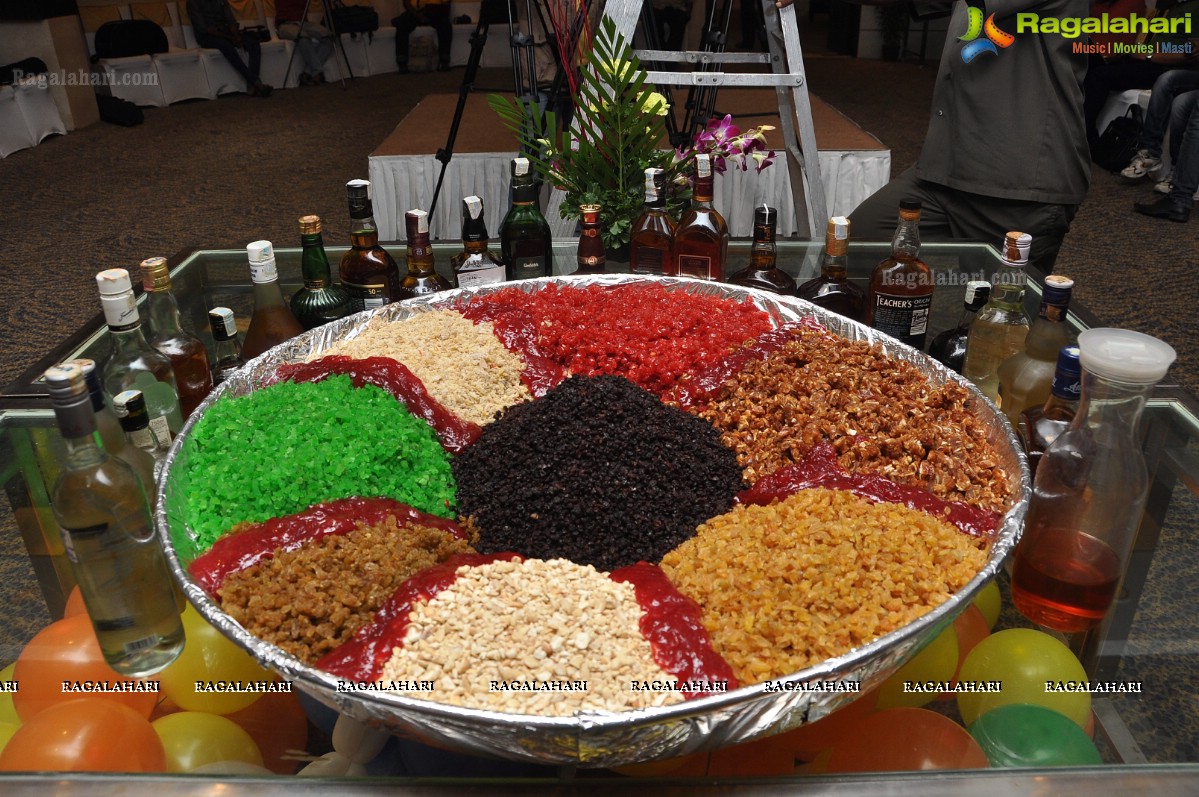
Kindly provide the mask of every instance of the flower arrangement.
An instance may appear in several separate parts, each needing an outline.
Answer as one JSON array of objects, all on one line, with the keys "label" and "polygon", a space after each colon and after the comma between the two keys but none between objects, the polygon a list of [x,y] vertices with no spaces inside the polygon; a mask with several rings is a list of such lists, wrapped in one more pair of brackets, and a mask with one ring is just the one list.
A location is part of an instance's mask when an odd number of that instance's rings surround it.
[{"label": "flower arrangement", "polygon": [[580,218],[582,205],[601,205],[601,233],[605,246],[613,250],[629,243],[631,228],[644,203],[644,170],[651,167],[664,168],[669,188],[668,203],[674,208],[689,200],[696,152],[712,154],[714,172],[723,173],[730,162],[745,171],[752,165],[758,173],[772,164],[775,154],[766,148],[765,133],[772,128],[765,125],[742,132],[728,116],[710,121],[689,147],[673,150],[659,148],[666,137],[665,117],[670,110],[664,97],[649,86],[646,73],[611,19],[605,18],[593,39],[574,98],[574,117],[571,130],[561,130],[556,115],[533,104],[493,94],[487,100],[506,127],[516,135],[521,148],[542,177],[565,193],[561,211],[563,218]]}]

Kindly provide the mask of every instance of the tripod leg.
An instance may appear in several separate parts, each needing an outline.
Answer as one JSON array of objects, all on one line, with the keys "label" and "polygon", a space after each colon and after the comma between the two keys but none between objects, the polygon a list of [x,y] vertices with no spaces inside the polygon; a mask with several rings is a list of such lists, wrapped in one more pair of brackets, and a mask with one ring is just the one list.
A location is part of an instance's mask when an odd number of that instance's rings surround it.
[{"label": "tripod leg", "polygon": [[449,163],[453,156],[453,151],[468,97],[472,90],[479,68],[483,51],[486,44],[489,24],[481,12],[480,17],[475,30],[470,37],[471,49],[463,80],[460,86],[458,100],[445,147],[438,150],[435,156],[441,166],[433,197],[428,208],[429,218],[433,218]]},{"label": "tripod leg", "polygon": [[[331,0],[321,0],[325,16],[325,20],[334,36],[337,47],[341,52],[342,58],[351,81],[354,77],[345,49],[344,44],[341,38],[341,33],[337,30],[332,11],[332,5]],[[344,75],[339,80],[344,91],[347,87]]]}]

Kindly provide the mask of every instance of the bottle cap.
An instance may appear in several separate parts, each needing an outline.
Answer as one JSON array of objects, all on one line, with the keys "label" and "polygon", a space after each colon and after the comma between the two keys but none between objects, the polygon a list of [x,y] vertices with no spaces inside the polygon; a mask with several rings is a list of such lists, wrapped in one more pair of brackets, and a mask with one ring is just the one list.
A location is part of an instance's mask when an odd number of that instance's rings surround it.
[{"label": "bottle cap", "polygon": [[132,414],[136,414],[140,409],[141,413],[146,411],[146,406],[144,396],[140,390],[131,389],[119,393],[113,396],[113,409],[118,418],[123,418]]},{"label": "bottle cap", "polygon": [[370,200],[370,182],[362,179],[355,179],[347,182],[347,195],[350,200]]},{"label": "bottle cap", "polygon": [[1161,380],[1176,357],[1176,352],[1172,347],[1157,338],[1130,330],[1110,328],[1097,328],[1083,331],[1079,335],[1080,362],[1083,368],[1090,373],[1112,380],[1135,384],[1150,385]]},{"label": "bottle cap", "polygon": [[214,339],[221,341],[229,340],[235,338],[237,332],[234,312],[228,308],[222,307],[216,307],[209,312],[209,319]]},{"label": "bottle cap", "polygon": [[697,179],[711,178],[712,174],[712,169],[711,156],[706,153],[697,153],[695,157],[696,159],[696,175]]},{"label": "bottle cap", "polygon": [[850,226],[850,220],[844,216],[834,216],[829,219],[825,235],[831,237],[835,240],[847,240],[849,236]]},{"label": "bottle cap", "polygon": [[1042,294],[1042,301],[1049,304],[1065,306],[1069,303],[1072,293],[1074,282],[1071,278],[1060,275],[1050,275],[1045,278]]},{"label": "bottle cap", "polygon": [[664,171],[660,168],[651,167],[644,170],[644,194],[646,203],[655,203],[661,198],[664,181],[663,178]]},{"label": "bottle cap", "polygon": [[371,183],[366,180],[357,179],[347,182],[347,191],[349,214],[351,219],[359,219],[370,218],[373,214],[370,196]]},{"label": "bottle cap", "polygon": [[601,205],[581,205],[580,210],[582,217],[582,221],[584,225],[594,225],[598,224],[598,219],[601,209]]},{"label": "bottle cap", "polygon": [[777,209],[764,205],[755,208],[754,217],[754,226],[764,225],[774,227],[777,223]]},{"label": "bottle cap", "polygon": [[1001,257],[1007,266],[1022,267],[1026,265],[1028,261],[1032,238],[1029,234],[1017,231],[1006,232],[1002,248]]},{"label": "bottle cap", "polygon": [[106,322],[111,327],[125,327],[139,322],[139,316],[128,270],[116,268],[99,272],[96,277]]},{"label": "bottle cap", "polygon": [[913,211],[920,211],[922,208],[922,203],[920,200],[912,198],[905,198],[900,201],[899,206],[900,210]]},{"label": "bottle cap", "polygon": [[1081,375],[1080,350],[1078,346],[1066,345],[1060,350],[1051,386],[1052,394],[1061,398],[1077,402],[1081,393]]},{"label": "bottle cap", "polygon": [[462,201],[463,203],[462,213],[463,211],[463,219],[482,220],[484,211],[483,203],[480,197],[473,195],[465,197]]},{"label": "bottle cap", "polygon": [[85,375],[80,367],[71,363],[61,363],[50,368],[44,373],[44,377],[52,403],[59,407],[66,407],[78,404],[85,400],[90,400]]},{"label": "bottle cap", "polygon": [[140,262],[143,289],[148,292],[158,290],[170,291],[171,285],[171,280],[166,258],[162,257],[151,257]]},{"label": "bottle cap", "polygon": [[302,235],[309,235],[321,233],[322,229],[321,218],[317,215],[304,215],[299,218],[300,231]]},{"label": "bottle cap", "polygon": [[84,375],[94,411],[100,411],[104,405],[103,388],[100,373],[94,360],[85,358],[79,358],[64,363],[78,367]]},{"label": "bottle cap", "polygon": [[528,159],[523,157],[517,157],[512,160],[511,168],[512,176],[517,177],[528,175],[530,172],[530,163]]},{"label": "bottle cap", "polygon": [[260,284],[273,282],[277,280],[277,269],[271,241],[260,240],[251,243],[246,247],[250,268],[252,282]]},{"label": "bottle cap", "polygon": [[408,241],[410,241],[419,235],[428,236],[429,231],[428,222],[428,214],[424,210],[418,209],[413,209],[406,212],[405,217],[405,224]]},{"label": "bottle cap", "polygon": [[970,280],[966,285],[964,302],[966,306],[973,310],[977,310],[986,304],[989,298],[991,287],[990,283],[984,280]]}]

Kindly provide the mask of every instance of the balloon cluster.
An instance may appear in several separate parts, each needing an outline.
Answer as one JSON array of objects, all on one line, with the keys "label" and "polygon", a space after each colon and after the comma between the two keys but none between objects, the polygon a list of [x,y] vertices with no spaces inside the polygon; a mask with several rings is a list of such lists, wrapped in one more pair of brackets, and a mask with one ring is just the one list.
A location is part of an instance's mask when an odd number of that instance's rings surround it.
[{"label": "balloon cluster", "polygon": [[307,742],[307,718],[295,695],[285,692],[212,692],[196,689],[197,681],[264,682],[275,678],[209,624],[189,605],[182,613],[187,642],[180,658],[154,677],[162,691],[68,691],[63,683],[118,683],[130,681],[106,664],[77,589],[68,602],[65,617],[42,630],[27,644],[14,664],[0,672],[0,680],[17,680],[19,691],[0,694],[0,771],[204,772],[226,774],[291,774],[297,765],[288,752],[304,749]]}]

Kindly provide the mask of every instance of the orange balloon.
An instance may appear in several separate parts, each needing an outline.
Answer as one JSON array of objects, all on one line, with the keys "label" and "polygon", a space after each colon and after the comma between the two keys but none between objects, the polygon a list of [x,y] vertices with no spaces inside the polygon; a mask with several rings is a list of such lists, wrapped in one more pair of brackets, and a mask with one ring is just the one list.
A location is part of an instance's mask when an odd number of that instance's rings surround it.
[{"label": "orange balloon", "polygon": [[[990,628],[984,614],[977,606],[971,605],[960,615],[955,620],[953,625],[958,641],[958,662],[951,683],[956,684],[963,663],[970,652],[977,644],[990,635]],[[943,692],[937,699],[954,699],[957,695],[952,692]]]},{"label": "orange balloon", "polygon": [[307,749],[308,729],[308,720],[296,693],[267,693],[248,707],[224,716],[237,724],[252,737],[261,752],[264,766],[278,774],[293,774],[303,762],[283,758],[291,751],[303,751]]},{"label": "orange balloon", "polygon": [[144,719],[150,716],[160,695],[153,692],[130,692],[66,691],[63,684],[123,684],[137,680],[118,673],[105,662],[88,615],[84,614],[67,617],[46,627],[31,640],[18,657],[13,676],[20,683],[19,691],[13,694],[13,704],[22,721],[26,723],[40,712],[66,701],[83,698],[122,704],[132,709]]},{"label": "orange balloon", "polygon": [[162,744],[148,720],[129,707],[116,702],[88,697],[58,703],[37,713],[16,732],[0,754],[0,771],[99,772],[165,772],[165,756]]},{"label": "orange balloon", "polygon": [[988,765],[986,756],[978,744],[963,727],[941,714],[922,708],[901,707],[884,710],[866,717],[849,727],[833,750],[828,761],[827,772],[870,772],[984,768]]},{"label": "orange balloon", "polygon": [[870,691],[833,713],[793,730],[780,735],[781,740],[785,739],[790,746],[795,758],[805,761],[811,761],[822,751],[835,745],[845,731],[859,720],[874,711],[880,691],[876,688]]},{"label": "orange balloon", "polygon": [[86,607],[84,603],[80,587],[75,586],[69,595],[65,608],[64,617],[70,617],[82,614],[87,615]]},{"label": "orange balloon", "polygon": [[675,778],[692,777],[701,777],[707,774],[709,758],[709,753],[697,753],[687,756],[648,762],[624,765],[610,768],[616,773],[631,777],[643,778],[654,777],[671,777]]}]

